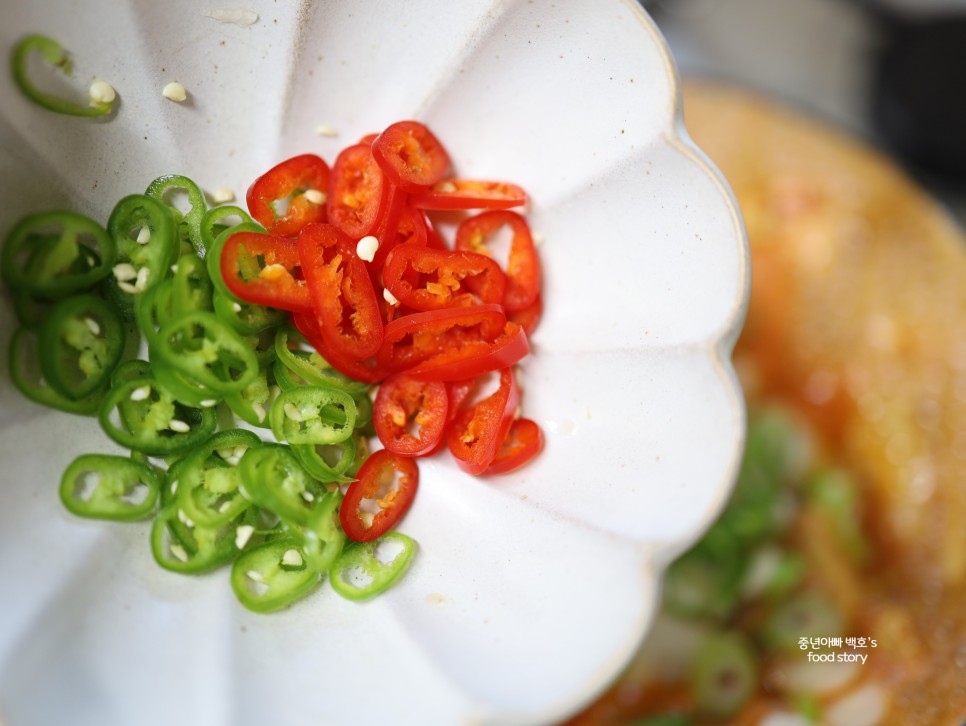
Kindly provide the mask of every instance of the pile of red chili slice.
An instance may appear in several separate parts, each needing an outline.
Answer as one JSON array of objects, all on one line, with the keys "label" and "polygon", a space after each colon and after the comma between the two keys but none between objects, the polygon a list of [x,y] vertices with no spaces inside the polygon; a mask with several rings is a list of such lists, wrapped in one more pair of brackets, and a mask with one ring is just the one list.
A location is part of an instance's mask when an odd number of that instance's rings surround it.
[{"label": "pile of red chili slice", "polygon": [[[10,380],[29,400],[74,414],[96,415],[105,434],[132,455],[81,454],[66,468],[59,491],[65,506],[79,516],[128,522],[152,517],[151,548],[156,562],[173,572],[198,573],[232,562],[231,586],[244,606],[261,613],[283,608],[312,591],[326,574],[338,594],[357,601],[375,596],[397,581],[413,556],[414,540],[393,529],[412,504],[420,476],[414,459],[445,447],[470,474],[501,474],[523,466],[541,450],[544,438],[537,423],[519,416],[520,398],[514,367],[529,351],[528,338],[541,316],[540,267],[530,229],[516,209],[526,204],[525,192],[514,184],[454,178],[443,146],[422,124],[404,120],[341,151],[332,167],[309,153],[286,160],[256,179],[247,193],[250,215],[234,205],[209,208],[199,187],[184,176],[164,176],[116,203],[106,227],[78,213],[56,210],[24,216],[7,235],[0,256],[0,277],[12,295],[19,324],[10,341]],[[374,553],[381,542],[396,543],[401,552],[385,564]],[[237,423],[272,430],[273,443]],[[375,433],[383,446],[369,455],[368,439]],[[188,210],[170,202],[181,191],[187,196]],[[448,243],[440,231],[456,229]]]},{"label": "pile of red chili slice", "polygon": [[[220,268],[226,286],[240,299],[289,311],[294,325],[333,367],[355,380],[380,384],[374,403],[374,428],[396,471],[413,471],[411,458],[432,454],[445,445],[463,469],[473,474],[501,474],[522,466],[541,450],[543,438],[538,424],[519,415],[520,395],[513,368],[529,351],[528,339],[541,314],[541,272],[535,244],[525,218],[513,210],[527,203],[524,189],[509,183],[463,179],[452,176],[450,159],[442,144],[423,123],[403,120],[342,150],[330,168],[321,157],[307,153],[282,162],[254,181],[247,193],[248,210],[267,232],[235,232],[221,249]],[[490,246],[502,236],[511,238],[505,268],[496,262]],[[446,240],[438,230],[440,220],[457,223],[454,240]],[[499,378],[496,390],[480,399],[480,390],[493,387],[492,378]]]}]

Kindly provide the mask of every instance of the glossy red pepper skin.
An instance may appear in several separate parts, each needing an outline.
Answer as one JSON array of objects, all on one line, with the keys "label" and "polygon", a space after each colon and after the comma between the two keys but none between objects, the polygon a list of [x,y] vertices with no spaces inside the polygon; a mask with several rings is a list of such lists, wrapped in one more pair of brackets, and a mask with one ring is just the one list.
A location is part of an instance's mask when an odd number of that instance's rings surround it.
[{"label": "glossy red pepper skin", "polygon": [[499,337],[505,326],[505,313],[499,305],[479,305],[479,306],[418,312],[395,319],[386,326],[383,344],[376,358],[385,369],[398,371],[411,369],[430,358],[466,343],[481,340],[489,344]]},{"label": "glossy red pepper skin", "polygon": [[503,304],[508,312],[521,310],[533,304],[540,292],[541,286],[541,269],[529,227],[523,217],[511,211],[489,211],[465,220],[458,226],[455,249],[487,253],[487,244],[501,227],[508,226],[512,231],[512,238],[506,270],[507,286]]},{"label": "glossy red pepper skin", "polygon": [[[248,302],[295,312],[310,312],[312,308],[308,285],[301,274],[301,264],[297,243],[288,237],[252,232],[238,232],[228,237],[221,249],[219,262],[222,279],[232,294]],[[263,259],[264,266],[258,262]]]},{"label": "glossy red pepper skin", "polygon": [[371,146],[373,157],[393,184],[408,192],[418,192],[432,186],[442,178],[450,166],[449,156],[442,145],[426,126],[416,121],[401,121],[392,124],[374,139]]},{"label": "glossy red pepper skin", "polygon": [[327,224],[315,224],[304,227],[298,238],[298,249],[302,270],[308,285],[312,308],[319,323],[322,338],[340,357],[356,361],[368,358],[378,352],[383,340],[383,326],[380,308],[366,265],[355,253],[355,243],[335,226]]},{"label": "glossy red pepper skin", "polygon": [[410,376],[419,380],[438,380],[447,381],[458,380],[514,365],[529,353],[529,342],[521,326],[508,321],[502,334],[492,341],[478,340],[465,340],[444,349],[421,362],[407,371]]},{"label": "glossy red pepper skin", "polygon": [[506,209],[525,205],[527,201],[527,194],[519,185],[503,182],[447,178],[440,181],[432,187],[413,194],[411,202],[415,207],[430,210]]},{"label": "glossy red pepper skin", "polygon": [[474,475],[482,474],[494,461],[510,427],[519,401],[519,393],[512,369],[506,368],[500,371],[500,384],[498,389],[488,397],[470,407],[458,412],[449,427],[447,435],[448,448],[463,470]]},{"label": "glossy red pepper skin", "polygon": [[304,337],[333,368],[352,379],[365,383],[378,383],[390,375],[392,371],[379,365],[375,357],[370,357],[363,360],[354,360],[340,356],[323,338],[316,317],[312,314],[293,314],[290,321]]},{"label": "glossy red pepper skin", "polygon": [[385,380],[379,387],[373,407],[373,421],[376,433],[385,448],[398,455],[412,457],[425,455],[434,451],[441,441],[448,418],[448,392],[445,384],[438,381],[418,381],[403,374],[397,374]]},{"label": "glossy red pepper skin", "polygon": [[532,336],[540,321],[543,311],[542,296],[538,295],[534,302],[525,308],[518,310],[508,312],[507,316],[509,320],[521,326],[528,337]]},{"label": "glossy red pepper skin", "polygon": [[402,245],[393,250],[387,259],[382,274],[383,284],[400,303],[421,311],[486,304],[501,304],[506,290],[506,278],[499,266],[492,258],[478,253],[455,250],[436,250],[416,245]]},{"label": "glossy red pepper skin", "polygon": [[483,473],[487,475],[496,475],[508,473],[519,469],[538,455],[544,446],[544,438],[542,430],[537,423],[530,419],[524,418],[516,418],[511,424],[495,458]]},{"label": "glossy red pepper skin", "polygon": [[[418,468],[414,460],[382,449],[371,454],[359,470],[356,481],[349,485],[341,506],[339,516],[345,534],[352,540],[359,542],[368,542],[377,539],[396,525],[410,507],[417,491],[419,479]],[[378,510],[368,524],[366,513],[362,508],[368,504],[371,499]]]},{"label": "glossy red pepper skin", "polygon": [[329,179],[329,189],[326,203],[328,222],[336,226],[352,239],[357,240],[369,234],[375,229],[388,200],[389,188],[383,172],[372,156],[370,144],[358,144],[344,149],[335,160]]},{"label": "glossy red pepper skin", "polygon": [[[249,188],[246,197],[249,213],[272,234],[287,237],[295,237],[306,224],[326,222],[326,206],[324,198],[320,200],[304,193],[312,189],[325,195],[329,186],[330,168],[320,157],[312,154],[304,154],[283,161],[255,180]],[[280,214],[276,209],[276,203],[282,200],[288,200],[287,209]]]}]

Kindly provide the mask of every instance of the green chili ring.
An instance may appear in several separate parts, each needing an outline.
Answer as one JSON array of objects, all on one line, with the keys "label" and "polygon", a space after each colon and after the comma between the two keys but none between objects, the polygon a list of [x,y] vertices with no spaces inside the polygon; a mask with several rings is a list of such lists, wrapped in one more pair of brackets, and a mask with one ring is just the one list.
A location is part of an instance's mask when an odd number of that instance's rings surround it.
[{"label": "green chili ring", "polygon": [[97,414],[107,390],[106,386],[94,391],[87,396],[78,400],[72,400],[65,397],[52,388],[39,376],[38,351],[38,336],[35,329],[22,327],[14,332],[9,345],[9,369],[12,383],[26,398],[36,403],[71,414],[91,416]]},{"label": "green chili ring", "polygon": [[[199,257],[204,258],[206,254],[206,250],[201,233],[202,221],[207,209],[207,203],[203,194],[197,184],[187,177],[179,175],[164,175],[151,182],[147,188],[145,194],[163,203],[171,213],[172,219],[176,220],[180,239],[189,243]],[[169,192],[177,189],[183,189],[187,194],[190,207],[187,213],[183,214],[175,207],[168,205],[166,198]]]},{"label": "green chili ring", "polygon": [[260,613],[272,612],[285,608],[312,592],[321,583],[321,574],[307,565],[297,543],[291,539],[281,539],[267,542],[242,553],[233,564],[230,580],[232,588],[241,604],[250,610]]},{"label": "green chili ring", "polygon": [[113,107],[113,102],[100,103],[91,101],[89,105],[84,105],[46,93],[37,88],[29,77],[27,66],[30,53],[38,51],[46,62],[68,75],[72,72],[72,64],[69,53],[57,41],[42,35],[34,34],[23,37],[15,46],[12,55],[12,68],[14,80],[21,91],[26,97],[43,108],[57,113],[81,117],[99,117],[110,113]]},{"label": "green chili ring", "polygon": [[81,295],[67,298],[56,303],[39,328],[39,355],[41,370],[47,383],[60,394],[73,400],[81,399],[104,387],[109,380],[124,351],[125,331],[120,315],[116,308],[102,299],[91,295]]},{"label": "green chili ring", "polygon": [[202,217],[200,228],[200,236],[209,256],[215,245],[216,239],[224,232],[234,230],[241,225],[224,225],[218,223],[222,220],[236,215],[241,220],[240,224],[257,226],[261,232],[265,231],[243,208],[233,205],[225,205],[208,209]]},{"label": "green chili ring", "polygon": [[[111,274],[117,254],[116,244],[106,230],[93,220],[75,212],[56,210],[27,215],[14,226],[5,239],[0,264],[0,273],[4,282],[13,290],[23,290],[34,296],[50,300],[59,299],[76,292],[89,289]],[[82,236],[90,239],[97,245],[93,249],[79,240]],[[49,234],[52,229],[60,230],[55,234]]]},{"label": "green chili ring", "polygon": [[[160,485],[159,479],[151,466],[126,457],[100,454],[86,454],[78,457],[68,466],[62,477],[59,492],[61,500],[66,508],[75,515],[88,518],[122,521],[136,521],[150,515],[158,501]],[[93,484],[88,480],[93,477],[97,479]]]},{"label": "green chili ring", "polygon": [[158,332],[157,348],[152,351],[167,365],[179,371],[192,380],[199,386],[207,388],[222,397],[242,390],[258,375],[259,365],[255,353],[249,345],[210,311],[194,311],[178,317],[164,324]]},{"label": "green chili ring", "polygon": [[248,450],[263,445],[261,439],[253,432],[243,429],[230,429],[215,433],[208,440],[191,451],[179,466],[177,473],[179,482],[176,500],[186,516],[197,525],[208,527],[221,527],[237,517],[251,505],[251,501],[243,495],[240,489],[241,476],[237,469],[238,463]]},{"label": "green chili ring", "polygon": [[351,437],[355,426],[356,407],[352,396],[344,390],[322,386],[303,386],[282,391],[272,404],[269,415],[272,432],[280,440],[284,440],[291,444],[337,444]]},{"label": "green chili ring", "polygon": [[193,253],[189,253],[179,257],[173,268],[174,274],[172,281],[171,310],[173,315],[177,316],[198,310],[212,310],[212,297],[213,287],[203,260]]},{"label": "green chili ring", "polygon": [[278,444],[265,444],[259,447],[248,450],[240,460],[238,467],[244,492],[255,503],[273,512],[283,520],[301,526],[308,526],[314,506],[327,492],[326,488],[309,476],[289,447]]},{"label": "green chili ring", "polygon": [[108,295],[129,319],[134,311],[135,301],[147,291],[155,287],[170,275],[170,269],[177,259],[176,231],[172,218],[162,203],[149,196],[136,194],[126,196],[116,204],[110,216],[107,229],[117,248],[117,263],[112,270],[113,274],[107,281]]},{"label": "green chili ring", "polygon": [[[289,370],[311,385],[329,386],[343,390],[355,396],[368,391],[370,384],[356,381],[332,368],[327,361],[311,347],[301,347],[302,344],[308,346],[304,338],[294,327],[287,325],[279,328],[276,332],[274,344],[277,357]],[[298,347],[291,347],[294,342]]]},{"label": "green chili ring", "polygon": [[[379,538],[370,542],[354,542],[348,545],[330,569],[330,582],[334,590],[341,596],[350,600],[361,601],[370,599],[388,590],[402,577],[414,556],[416,543],[409,537],[396,531],[390,531]],[[391,561],[383,562],[378,557],[378,547],[385,544],[391,544],[400,548]]]},{"label": "green chili ring", "polygon": [[175,502],[159,512],[152,523],[151,536],[151,548],[154,559],[164,569],[183,574],[199,574],[213,570],[228,562],[237,555],[236,536],[238,524],[251,524],[255,519],[251,509],[247,510],[237,522],[217,529],[209,529],[198,526],[190,526],[179,519],[179,508]]},{"label": "green chili ring", "polygon": [[[158,386],[154,377],[129,378],[110,390],[101,403],[98,415],[102,428],[109,437],[121,446],[141,452],[150,456],[165,456],[185,450],[207,439],[215,430],[217,423],[213,409],[187,407],[175,401],[169,392]],[[114,421],[115,411],[120,419],[119,423]]]}]

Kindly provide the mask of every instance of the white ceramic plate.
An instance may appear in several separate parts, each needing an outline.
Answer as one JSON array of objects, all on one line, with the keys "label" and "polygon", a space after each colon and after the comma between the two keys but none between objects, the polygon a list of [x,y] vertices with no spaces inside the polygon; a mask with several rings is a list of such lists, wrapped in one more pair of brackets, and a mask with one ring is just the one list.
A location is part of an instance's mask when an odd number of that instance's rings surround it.
[{"label": "white ceramic plate", "polygon": [[[105,220],[114,202],[164,173],[185,173],[207,189],[231,186],[240,199],[253,177],[289,155],[313,150],[331,161],[339,148],[402,117],[424,119],[446,143],[462,175],[516,180],[532,194],[531,224],[543,238],[545,316],[522,371],[525,411],[546,429],[546,451],[521,473],[487,481],[462,475],[446,455],[423,463],[421,491],[402,528],[419,542],[419,553],[406,579],[386,596],[361,606],[342,600],[327,587],[284,613],[258,617],[234,602],[226,571],[192,579],[160,570],[150,558],[146,526],[83,522],[64,513],[55,493],[62,469],[78,452],[115,450],[92,420],[44,411],[22,399],[0,374],[0,711],[8,724],[374,724],[547,723],[561,718],[599,693],[633,653],[652,615],[661,567],[710,523],[730,489],[743,439],[743,406],[728,357],[744,314],[748,280],[746,243],[733,201],[718,175],[687,141],[679,121],[676,72],[658,33],[636,4],[623,0],[491,0],[483,2],[243,0],[259,19],[247,28],[205,16],[217,3],[96,0],[92,2],[6,3],[0,10],[0,46],[7,48],[26,31],[49,33],[74,52],[79,86],[98,76],[113,82],[121,99],[114,119],[93,122],[51,114],[22,100],[7,74],[0,74],[0,222],[6,230],[20,213],[67,206]],[[161,88],[173,79],[187,86],[189,101],[179,105],[161,98]],[[2,307],[3,346],[15,323],[8,303]],[[338,131],[336,139],[314,134],[321,123]]]}]

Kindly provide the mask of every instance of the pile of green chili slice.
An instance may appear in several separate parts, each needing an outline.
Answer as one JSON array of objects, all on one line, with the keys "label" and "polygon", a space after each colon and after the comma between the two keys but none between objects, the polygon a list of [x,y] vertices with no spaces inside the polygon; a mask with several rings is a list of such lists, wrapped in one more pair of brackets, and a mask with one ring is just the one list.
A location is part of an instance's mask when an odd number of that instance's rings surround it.
[{"label": "pile of green chili slice", "polygon": [[152,520],[150,542],[155,561],[169,571],[194,574],[231,564],[231,585],[242,605],[258,613],[282,609],[315,590],[327,576],[336,593],[353,600],[366,600],[386,590],[401,577],[415,553],[413,539],[393,531],[370,543],[348,542],[338,520],[343,484],[349,482],[367,456],[367,437],[372,435],[370,387],[336,372],[289,324],[287,313],[236,299],[219,276],[218,251],[228,235],[240,230],[264,231],[241,207],[208,207],[201,190],[186,177],[166,176],[116,203],[105,228],[87,216],[64,210],[27,215],[7,234],[0,261],[0,273],[13,298],[19,325],[9,345],[12,383],[31,401],[69,413],[96,417],[107,436],[131,455],[83,454],[67,466],[59,489],[65,508],[82,517],[119,521]]}]

